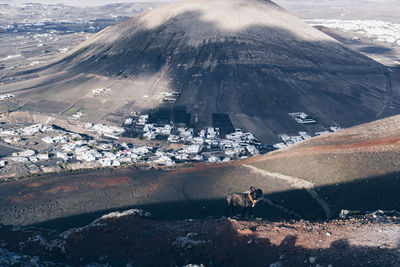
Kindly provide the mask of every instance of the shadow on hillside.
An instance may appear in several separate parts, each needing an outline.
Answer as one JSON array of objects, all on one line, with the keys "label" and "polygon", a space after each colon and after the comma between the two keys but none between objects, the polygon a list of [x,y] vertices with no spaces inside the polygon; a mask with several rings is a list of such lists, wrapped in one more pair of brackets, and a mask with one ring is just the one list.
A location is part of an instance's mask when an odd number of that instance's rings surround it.
[{"label": "shadow on hillside", "polygon": [[[399,253],[400,245],[393,249],[393,244],[382,244],[378,242],[375,246],[361,245],[352,245],[352,240],[342,239],[335,237],[335,233],[329,237],[324,234],[324,229],[311,230],[311,225],[299,233],[289,225],[276,226],[273,230],[267,230],[260,224],[244,224],[238,227],[235,222],[224,220],[215,220],[170,222],[166,223],[137,217],[124,217],[117,220],[110,220],[105,224],[86,228],[71,234],[67,239],[63,239],[64,252],[60,253],[56,247],[49,251],[46,247],[46,242],[35,244],[25,240],[29,237],[50,235],[50,240],[58,237],[54,232],[46,232],[42,229],[28,228],[28,235],[19,233],[20,229],[9,227],[0,228],[0,240],[5,248],[21,254],[39,256],[41,260],[48,260],[58,262],[65,262],[74,266],[82,266],[93,262],[108,263],[114,266],[124,266],[129,262],[134,266],[183,266],[188,263],[209,266],[245,266],[250,264],[254,266],[269,266],[273,263],[279,266],[327,266],[331,264],[335,266],[397,266],[400,262]],[[367,239],[362,236],[358,236],[356,241],[360,244]],[[346,229],[338,227],[338,232]],[[184,238],[188,233],[192,233],[188,238]],[[282,231],[275,231],[278,227]],[[318,235],[322,231],[323,236]]]},{"label": "shadow on hillside", "polygon": [[[109,209],[52,219],[30,226],[35,226],[62,231],[75,227],[83,227],[106,213],[134,208],[144,209],[153,213],[154,219],[133,219],[129,217],[123,217],[119,220],[113,220],[105,226],[96,226],[85,229],[72,238],[65,254],[61,253],[48,260],[66,261],[73,265],[95,262],[104,255],[109,255],[106,260],[117,266],[123,266],[132,260],[136,266],[156,266],[168,262],[167,266],[182,266],[189,263],[202,263],[209,266],[211,261],[214,266],[243,266],[250,263],[255,266],[262,266],[277,262],[293,266],[310,266],[309,257],[317,257],[315,264],[341,266],[395,266],[399,264],[399,250],[380,243],[373,246],[355,246],[348,240],[337,239],[334,234],[329,236],[305,229],[305,235],[310,234],[310,241],[315,237],[314,243],[320,240],[333,240],[312,250],[304,244],[306,237],[300,235],[296,237],[296,230],[291,235],[290,225],[285,225],[289,232],[276,233],[274,240],[270,240],[270,230],[264,237],[257,229],[257,223],[250,219],[249,231],[237,232],[237,226],[231,226],[234,222],[221,219],[196,222],[177,220],[223,216],[225,205],[222,191],[215,191],[216,186],[226,185],[228,189],[242,181],[232,177],[232,184],[228,184],[220,175],[233,170],[217,168],[199,172],[168,175],[164,172],[152,171],[132,179],[133,186],[138,189],[143,188],[139,193],[144,195],[149,193],[146,203],[121,205],[109,204]],[[340,209],[358,210],[362,212],[373,211],[377,209],[387,210],[400,209],[400,198],[398,192],[400,185],[400,172],[343,184],[318,187],[317,191],[321,197],[325,198],[336,216]],[[325,219],[324,214],[313,199],[303,190],[290,190],[281,192],[269,193],[264,196],[273,202],[296,212],[304,218],[313,221],[321,221]],[[84,185],[85,178],[95,184],[95,179],[107,177],[103,172],[97,178],[89,173],[83,175],[71,175],[63,179],[54,177],[42,178],[45,184],[53,182],[56,187],[61,183],[68,189],[68,182],[74,182],[81,185],[79,194],[73,195],[69,192],[57,196],[59,203],[67,202],[76,197],[93,210],[100,200],[94,197]],[[6,235],[6,226],[0,229],[0,240],[4,240],[10,250],[30,255],[40,255],[37,246],[26,246],[20,251],[16,246],[21,243],[14,228]],[[270,221],[279,221],[297,218],[263,202],[255,208],[254,215]],[[213,240],[205,245],[194,246],[190,249],[177,247],[172,245],[178,236],[185,236],[190,232],[199,233],[191,239],[198,240]],[[109,187],[93,189],[110,203],[116,203],[115,199],[131,186],[125,183],[121,188]],[[263,182],[264,178],[248,177],[255,186],[267,191],[269,184]],[[35,203],[31,198],[21,208],[25,215]],[[60,206],[48,206],[45,216],[53,216]],[[185,199],[178,201],[167,201],[172,197],[184,190]],[[120,177],[122,170],[115,173],[110,172],[108,179]],[[74,214],[78,207],[71,206],[63,212]],[[17,183],[10,190],[27,190]],[[151,176],[151,184],[163,184],[159,187],[147,187]],[[206,199],[212,191],[216,197]],[[161,196],[165,199],[159,203],[155,203],[154,199],[160,200]],[[41,201],[46,202],[45,194],[41,194]],[[173,192],[167,183],[179,190]],[[9,216],[16,216],[12,208]],[[150,193],[148,188],[158,188]],[[29,185],[34,181],[27,181]],[[51,253],[44,249],[45,253]]]},{"label": "shadow on hillside", "polygon": [[361,52],[373,54],[384,54],[392,51],[393,49],[385,47],[379,46],[370,46],[368,47],[364,47],[361,49],[360,50]]},{"label": "shadow on hillside", "polygon": [[312,266],[316,264],[320,266],[329,266],[330,263],[334,266],[394,266],[399,263],[398,253],[398,248],[383,248],[379,246],[363,246],[351,245],[349,241],[345,239],[337,239],[329,244],[329,248],[322,247],[311,249],[297,243],[308,242],[307,246],[313,246],[311,240],[304,240],[304,236],[299,238],[295,235],[287,235],[281,242],[277,244],[277,240],[272,241],[268,238],[260,238],[255,233],[245,238],[237,234],[238,243],[244,239],[253,241],[250,245],[245,243],[227,256],[227,260],[221,264],[226,265],[244,266],[249,263],[249,258],[254,266],[267,266],[272,263],[281,261],[282,265],[274,265],[277,266]]},{"label": "shadow on hillside", "polygon": [[[207,188],[213,188],[212,179],[207,182],[193,182],[190,175],[185,175],[186,181],[181,178],[176,179],[185,185],[185,200],[175,201],[163,201],[155,204],[149,197],[146,203],[132,203],[128,205],[115,207],[110,206],[110,209],[70,216],[63,218],[52,219],[34,225],[61,230],[86,225],[104,214],[118,210],[119,211],[135,208],[151,212],[156,220],[177,220],[193,218],[203,218],[211,216],[219,217],[225,215],[225,201],[223,195],[219,198],[207,198],[202,196],[207,195]],[[388,175],[342,184],[317,187],[316,191],[328,204],[331,210],[332,218],[336,218],[342,209],[356,211],[361,214],[377,210],[400,210],[400,172]],[[271,206],[269,202],[259,202],[253,211],[253,216],[264,218],[271,221],[278,221],[286,219],[299,219],[299,217],[286,212],[293,211],[304,219],[315,221],[326,220],[325,215],[321,208],[311,196],[304,190],[290,190],[281,192],[269,193],[264,196],[276,206]],[[166,198],[176,197],[175,193],[160,191],[153,194],[158,196],[162,195]],[[265,190],[269,184],[254,184],[255,186]],[[97,199],[88,199],[95,205]],[[280,209],[277,205],[284,207],[286,211]],[[107,196],[107,190],[103,190],[103,194]],[[73,208],[67,212],[73,214]],[[148,194],[147,191],[140,194]],[[47,214],[52,214],[49,210]]]}]

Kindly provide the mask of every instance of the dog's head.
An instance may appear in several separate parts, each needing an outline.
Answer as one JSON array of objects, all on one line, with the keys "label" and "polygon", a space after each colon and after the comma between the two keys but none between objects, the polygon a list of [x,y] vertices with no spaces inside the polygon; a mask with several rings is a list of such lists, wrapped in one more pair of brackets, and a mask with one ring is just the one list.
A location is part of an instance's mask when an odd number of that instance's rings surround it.
[{"label": "dog's head", "polygon": [[257,201],[263,199],[263,191],[260,189],[255,189],[252,185],[250,188],[251,194],[254,200]]}]

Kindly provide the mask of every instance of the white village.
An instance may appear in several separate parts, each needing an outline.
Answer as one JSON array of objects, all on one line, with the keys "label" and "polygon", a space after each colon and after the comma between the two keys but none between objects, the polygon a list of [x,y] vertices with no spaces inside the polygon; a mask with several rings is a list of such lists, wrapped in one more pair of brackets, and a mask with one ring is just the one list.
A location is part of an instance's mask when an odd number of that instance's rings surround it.
[{"label": "white village", "polygon": [[[0,134],[1,142],[20,150],[2,158],[0,162],[3,177],[5,173],[3,169],[11,168],[15,170],[24,166],[30,174],[48,173],[69,170],[87,169],[107,167],[114,167],[134,164],[152,166],[173,166],[178,163],[197,162],[205,162],[214,163],[246,158],[260,153],[257,147],[261,145],[251,133],[243,132],[239,129],[221,139],[218,129],[210,128],[200,130],[196,135],[191,128],[180,127],[176,128],[172,125],[167,124],[162,126],[147,123],[148,115],[141,115],[136,118],[127,118],[124,124],[136,124],[136,126],[142,127],[143,133],[140,139],[153,140],[162,135],[167,143],[177,145],[175,149],[146,145],[140,146],[129,143],[119,142],[120,137],[126,130],[122,127],[112,126],[103,124],[85,123],[84,127],[88,133],[92,133],[102,137],[101,141],[85,135],[67,131],[51,125],[43,124],[36,124],[26,127],[14,129],[1,129]],[[36,144],[35,148],[29,147],[32,142]]]},{"label": "white village", "polygon": [[[222,136],[218,128],[208,127],[195,132],[193,128],[179,127],[173,124],[161,124],[149,123],[149,114],[135,114],[125,119],[121,127],[103,124],[78,122],[88,135],[69,131],[53,125],[43,124],[35,124],[20,128],[0,128],[0,141],[11,148],[19,150],[7,155],[2,155],[0,162],[0,175],[4,178],[12,176],[16,173],[26,175],[64,171],[113,167],[124,165],[134,165],[152,167],[171,167],[177,164],[198,162],[215,163],[247,158],[258,154],[282,148],[310,139],[312,136],[306,132],[300,132],[296,135],[279,134],[283,142],[268,146],[261,144],[252,133],[237,129],[233,132]],[[127,129],[135,128],[141,134],[134,139],[145,141],[154,141],[152,145],[139,145],[121,141],[121,137]],[[299,124],[316,122],[313,118],[303,112],[297,112],[288,114]],[[84,116],[83,112],[78,112],[70,118],[75,121]],[[333,133],[341,128],[332,126],[330,129]],[[330,131],[314,133],[316,135],[322,135]]]}]

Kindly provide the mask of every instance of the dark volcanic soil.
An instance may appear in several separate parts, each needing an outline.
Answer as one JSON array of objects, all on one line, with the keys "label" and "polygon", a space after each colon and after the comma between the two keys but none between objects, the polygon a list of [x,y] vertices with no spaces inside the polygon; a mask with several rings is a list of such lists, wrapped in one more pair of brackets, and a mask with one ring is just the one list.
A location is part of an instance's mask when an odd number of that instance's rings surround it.
[{"label": "dark volcanic soil", "polygon": [[[322,223],[312,223],[304,221],[290,222],[283,221],[272,223],[261,220],[240,220],[220,218],[163,222],[140,216],[118,214],[108,215],[83,228],[69,230],[61,234],[43,229],[31,228],[23,228],[4,226],[0,227],[0,264],[27,262],[35,262],[42,266],[49,261],[61,266],[68,264],[75,266],[82,266],[93,263],[116,266],[183,266],[189,264],[195,264],[207,266],[287,266],[400,266],[399,230],[400,232],[399,218],[383,216],[378,213],[356,219],[333,221]],[[26,256],[19,258],[11,257],[12,252]],[[36,255],[40,258],[31,258]]]},{"label": "dark volcanic soil", "polygon": [[[194,218],[203,218],[209,216],[223,216],[225,212],[225,203],[224,199],[228,193],[245,191],[252,185],[262,189],[271,203],[282,204],[287,208],[296,210],[304,218],[313,219],[324,218],[322,210],[305,190],[292,190],[288,183],[276,179],[251,172],[246,167],[240,166],[239,161],[229,165],[211,165],[203,164],[193,168],[166,171],[162,170],[137,170],[133,168],[124,168],[113,170],[104,170],[90,171],[81,173],[50,175],[10,182],[0,183],[0,223],[29,225],[39,223],[43,226],[64,230],[71,227],[83,226],[106,212],[131,208],[141,208],[152,212],[156,219],[163,220]],[[271,220],[279,220],[285,218],[291,218],[291,215],[267,203],[259,203],[254,211],[257,216],[267,217]]]}]

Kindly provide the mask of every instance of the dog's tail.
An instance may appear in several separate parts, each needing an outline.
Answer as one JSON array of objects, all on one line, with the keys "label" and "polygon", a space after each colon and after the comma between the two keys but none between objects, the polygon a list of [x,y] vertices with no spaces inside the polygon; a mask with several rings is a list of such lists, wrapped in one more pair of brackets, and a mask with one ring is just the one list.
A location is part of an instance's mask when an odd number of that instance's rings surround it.
[{"label": "dog's tail", "polygon": [[233,212],[233,197],[230,193],[226,198],[226,208],[225,213],[226,217],[230,217],[229,216],[231,212],[232,210]]}]

